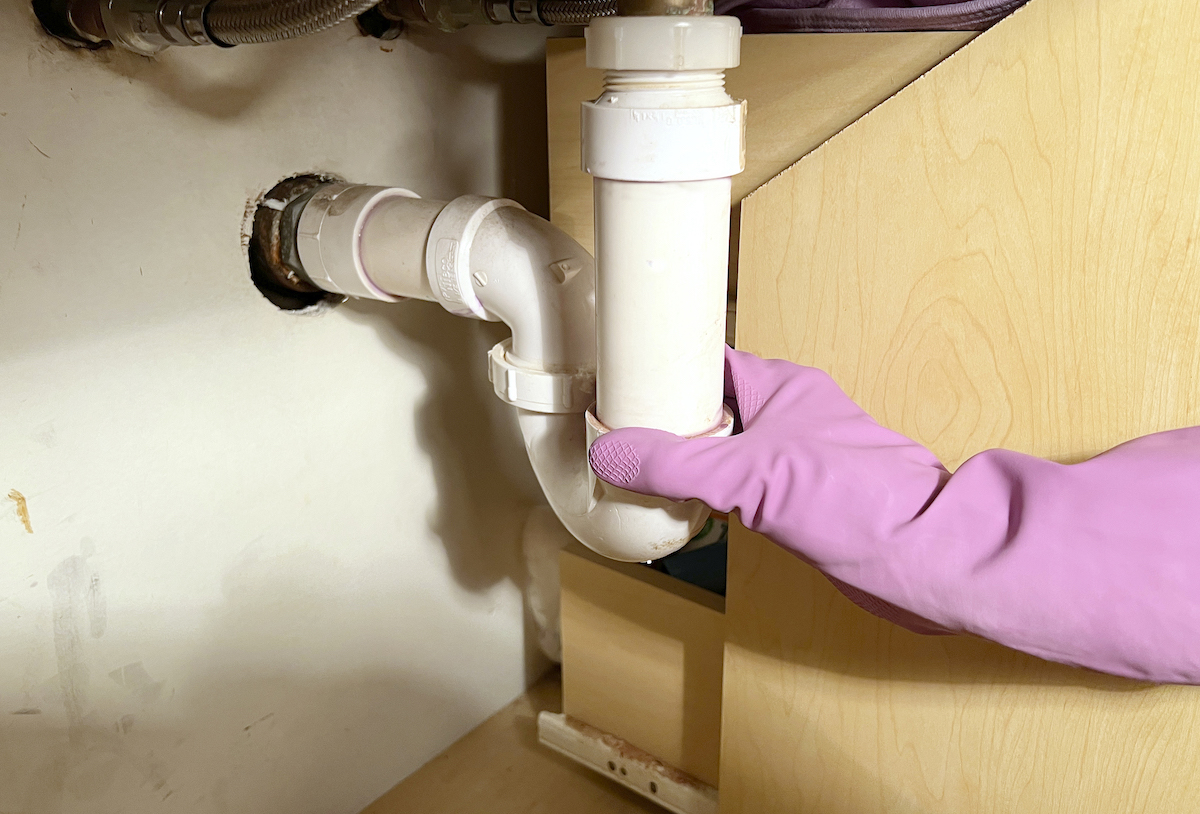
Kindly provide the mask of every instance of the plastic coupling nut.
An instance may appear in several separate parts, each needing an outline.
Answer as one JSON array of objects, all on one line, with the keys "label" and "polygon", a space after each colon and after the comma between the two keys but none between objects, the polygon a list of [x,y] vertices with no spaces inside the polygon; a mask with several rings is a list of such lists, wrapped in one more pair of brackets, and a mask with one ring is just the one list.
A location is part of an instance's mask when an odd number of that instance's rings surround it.
[{"label": "plastic coupling nut", "polygon": [[399,188],[387,188],[348,184],[338,182],[319,187],[303,208],[297,225],[296,250],[306,275],[318,288],[351,296],[393,302],[404,299],[381,289],[369,276],[363,264],[361,242],[366,223],[375,208],[385,201],[394,198],[420,198],[415,192]]},{"label": "plastic coupling nut", "polygon": [[610,105],[602,101],[582,103],[582,167],[592,176],[609,180],[655,182],[706,180],[730,177],[743,172],[745,165],[745,102],[736,102],[716,107],[641,109]]},{"label": "plastic coupling nut", "polygon": [[498,397],[510,405],[533,412],[553,414],[583,413],[595,401],[595,371],[551,372],[516,364],[509,357],[512,339],[504,339],[489,352],[489,378]]},{"label": "plastic coupling nut", "polygon": [[475,293],[471,277],[470,255],[474,238],[484,220],[493,212],[502,208],[509,207],[524,210],[516,201],[469,195],[454,199],[445,207],[435,220],[429,235],[426,250],[426,272],[435,297],[446,310],[456,315],[494,321]]},{"label": "plastic coupling nut", "polygon": [[[735,422],[734,416],[729,406],[723,406],[720,419],[714,427],[707,431],[688,437],[689,439],[700,438],[727,437],[732,435]],[[589,450],[597,438],[612,431],[610,427],[602,423],[595,415],[595,407],[594,403],[587,408],[586,417],[588,427],[587,436]]]}]

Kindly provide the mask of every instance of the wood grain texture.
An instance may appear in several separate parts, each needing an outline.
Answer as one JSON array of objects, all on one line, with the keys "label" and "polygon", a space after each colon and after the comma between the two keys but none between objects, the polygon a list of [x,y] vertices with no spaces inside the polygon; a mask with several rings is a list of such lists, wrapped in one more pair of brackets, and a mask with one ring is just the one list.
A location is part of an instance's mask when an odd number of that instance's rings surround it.
[{"label": "wood grain texture", "polygon": [[588,814],[662,814],[659,807],[595,772],[549,750],[538,742],[536,720],[539,711],[560,709],[561,687],[558,673],[554,671],[525,694],[431,761],[364,810],[362,814]]},{"label": "wood grain texture", "polygon": [[[952,468],[977,451],[1000,446],[1065,461],[1080,460],[1134,436],[1200,422],[1200,50],[1200,16],[1190,0],[1035,0],[765,186],[742,204],[738,341],[743,349],[824,368],[879,421],[928,445]],[[758,536],[737,529],[731,538],[721,786],[722,810],[727,813],[1022,812],[1179,812],[1200,810],[1200,690],[1156,688],[1053,665],[968,637],[922,639],[855,609],[812,570]]]},{"label": "wood grain texture", "polygon": [[725,635],[724,598],[640,565],[610,562],[579,546],[570,546],[561,554],[563,670],[563,711],[570,716],[624,740],[714,787],[719,777],[722,663]]},{"label": "wood grain texture", "polygon": [[[913,36],[905,34],[793,35],[750,35],[742,39],[742,64],[727,73],[727,87],[732,97],[748,100],[746,171],[733,179],[733,201],[738,201],[976,36],[971,32],[940,32]],[[547,42],[547,86],[551,188],[551,220],[591,250],[593,245],[591,178],[580,169],[580,102],[598,97],[602,91],[602,71],[586,68],[582,39],[560,39]]]},{"label": "wood grain texture", "polygon": [[921,637],[869,616],[845,599],[817,572],[762,537],[738,528],[731,536],[728,631],[724,679],[721,811],[754,814],[977,814],[1101,814],[1105,812],[1191,812],[1200,810],[1200,778],[1196,769],[1198,695],[1190,688],[1157,688],[1046,663],[973,637]]}]

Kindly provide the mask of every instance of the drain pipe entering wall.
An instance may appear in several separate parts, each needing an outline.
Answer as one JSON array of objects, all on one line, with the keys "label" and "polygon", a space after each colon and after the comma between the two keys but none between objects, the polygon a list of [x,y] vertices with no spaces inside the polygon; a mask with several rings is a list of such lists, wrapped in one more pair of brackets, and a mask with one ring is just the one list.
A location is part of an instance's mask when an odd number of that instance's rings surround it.
[{"label": "drain pipe entering wall", "polygon": [[413,298],[436,301],[453,314],[509,324],[513,334],[489,353],[489,371],[497,396],[515,407],[531,464],[554,512],[573,535],[601,555],[624,561],[657,560],[683,547],[701,529],[711,510],[699,500],[677,503],[627,492],[595,479],[586,460],[589,444],[612,427],[645,426],[686,436],[729,435],[734,420],[723,404],[725,314],[731,177],[743,168],[743,107],[724,92],[723,70],[737,65],[740,26],[733,17],[620,17],[594,21],[588,31],[588,64],[606,70],[605,94],[583,107],[583,163],[595,179],[596,260],[562,231],[511,201],[468,196],[447,203],[423,200],[407,190],[336,183],[323,185],[288,202],[281,223],[295,224],[291,260],[282,274],[300,277],[323,291],[386,301]]}]

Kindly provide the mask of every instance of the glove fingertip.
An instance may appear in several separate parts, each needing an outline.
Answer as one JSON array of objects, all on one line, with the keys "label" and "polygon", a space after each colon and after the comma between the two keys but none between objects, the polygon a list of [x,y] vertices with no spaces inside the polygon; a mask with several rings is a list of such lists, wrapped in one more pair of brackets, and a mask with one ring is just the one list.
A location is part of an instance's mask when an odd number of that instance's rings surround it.
[{"label": "glove fingertip", "polygon": [[638,428],[628,428],[613,431],[596,440],[589,451],[589,461],[595,474],[603,481],[632,492],[679,501],[698,499],[721,511],[729,511],[734,507],[736,486],[752,481],[752,476],[735,474],[752,465],[752,456],[739,455],[738,437],[685,439],[667,432]]},{"label": "glove fingertip", "polygon": [[637,450],[632,444],[620,437],[614,437],[610,434],[597,439],[591,447],[588,454],[591,467],[596,476],[613,485],[625,488],[633,484],[641,471],[641,458]]},{"label": "glove fingertip", "polygon": [[649,486],[648,481],[654,467],[650,465],[659,461],[665,446],[681,441],[678,437],[666,432],[642,428],[624,428],[611,431],[597,439],[589,450],[589,461],[595,474],[603,480],[613,485],[635,491],[641,491]]}]

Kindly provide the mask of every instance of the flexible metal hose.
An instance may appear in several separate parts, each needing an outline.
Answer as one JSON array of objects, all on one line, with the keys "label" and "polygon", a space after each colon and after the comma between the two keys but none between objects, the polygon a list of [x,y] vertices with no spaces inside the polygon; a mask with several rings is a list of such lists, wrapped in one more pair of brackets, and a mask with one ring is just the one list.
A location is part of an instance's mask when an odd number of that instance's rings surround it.
[{"label": "flexible metal hose", "polygon": [[538,15],[546,25],[586,25],[592,18],[614,16],[617,12],[617,0],[543,0],[537,4]]},{"label": "flexible metal hose", "polygon": [[372,8],[380,0],[213,0],[205,13],[205,24],[210,36],[221,44],[230,45],[271,42],[299,37],[320,32]]}]

